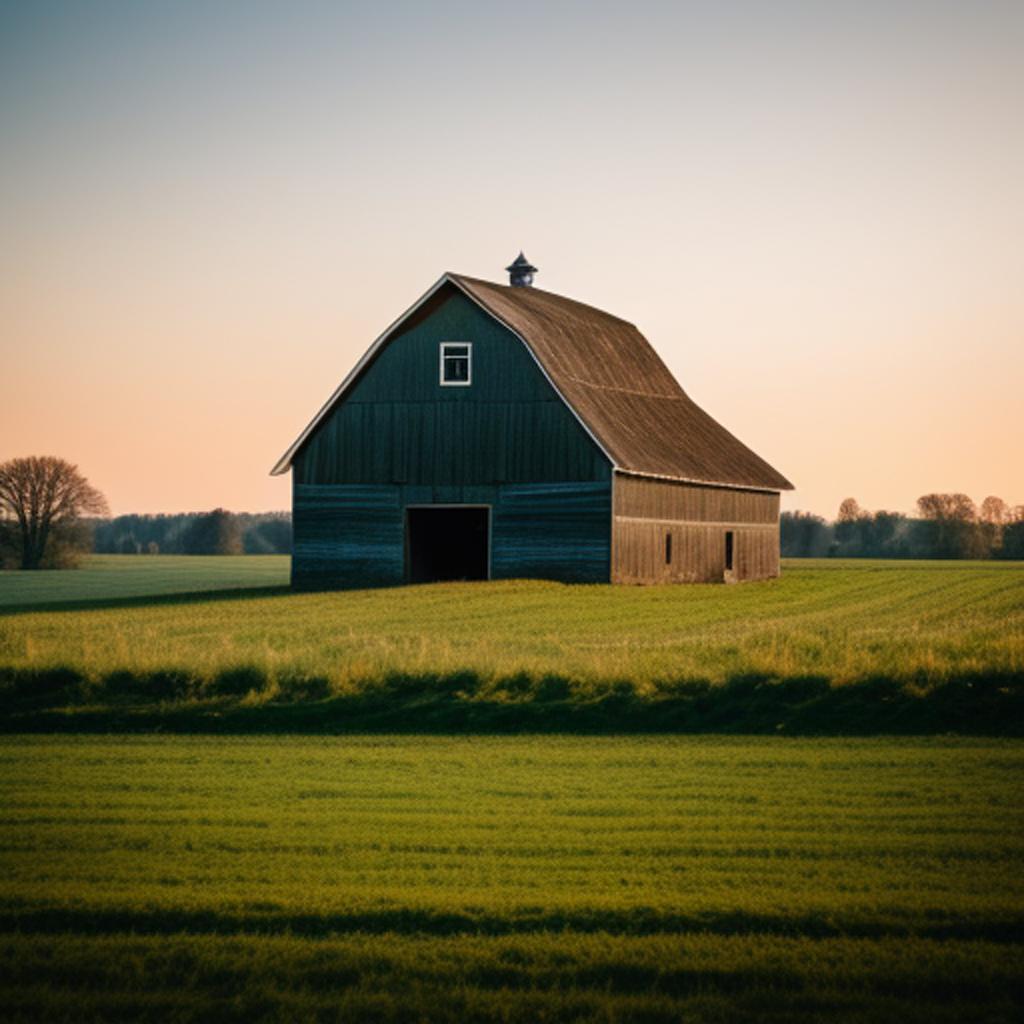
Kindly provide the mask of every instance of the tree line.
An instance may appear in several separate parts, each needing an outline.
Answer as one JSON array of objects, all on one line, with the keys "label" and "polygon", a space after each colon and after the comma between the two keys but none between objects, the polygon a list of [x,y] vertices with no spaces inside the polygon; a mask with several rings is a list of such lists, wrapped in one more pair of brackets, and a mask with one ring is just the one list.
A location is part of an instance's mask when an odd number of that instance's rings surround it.
[{"label": "tree line", "polygon": [[860,557],[942,559],[1024,559],[1024,504],[1012,507],[999,497],[989,495],[978,507],[968,495],[960,493],[931,493],[918,498],[916,517],[897,512],[863,510],[853,497],[843,500],[834,521],[806,512],[783,512],[780,518],[781,553],[785,557]]},{"label": "tree line", "polygon": [[233,513],[224,509],[172,515],[128,515],[109,518],[107,500],[70,462],[53,456],[32,456],[0,462],[0,569],[70,568],[78,564],[82,555],[90,552],[136,554],[289,554],[292,546],[291,518],[289,512]]},{"label": "tree line", "polygon": [[124,515],[109,519],[94,519],[90,521],[93,538],[92,549],[95,553],[112,554],[290,554],[292,545],[291,515],[287,512],[251,513],[235,513],[219,508],[209,512],[194,512],[178,514]]},{"label": "tree line", "polygon": [[[83,553],[154,554],[290,554],[292,549],[292,522],[289,512],[235,513],[219,508],[209,512],[108,517],[106,499],[71,463],[53,456],[16,458],[0,464],[0,569],[66,568],[76,565]],[[863,510],[854,498],[844,499],[833,522],[808,512],[783,512],[780,522],[782,556],[978,559],[995,558],[1024,559],[1024,505],[1011,507],[999,497],[989,496],[978,506],[964,493],[931,493],[918,498],[916,517],[897,512]]]}]

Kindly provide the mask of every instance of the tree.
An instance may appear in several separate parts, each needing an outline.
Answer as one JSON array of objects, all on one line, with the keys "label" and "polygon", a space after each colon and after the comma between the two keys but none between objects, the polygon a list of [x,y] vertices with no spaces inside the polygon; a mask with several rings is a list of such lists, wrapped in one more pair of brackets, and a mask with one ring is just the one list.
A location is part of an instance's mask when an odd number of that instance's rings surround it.
[{"label": "tree", "polygon": [[1000,526],[1007,522],[1010,517],[1010,509],[1002,498],[990,495],[984,499],[981,505],[979,514],[982,522]]},{"label": "tree", "polygon": [[1011,512],[1005,501],[999,497],[990,495],[983,500],[979,510],[980,529],[991,555],[997,556],[1002,546],[1005,526],[1011,522]]},{"label": "tree", "polygon": [[840,505],[837,518],[837,522],[851,522],[861,518],[864,514],[855,498],[849,497],[843,500]]},{"label": "tree", "polygon": [[850,497],[843,500],[840,505],[834,530],[835,539],[840,549],[845,549],[840,553],[850,553],[849,549],[855,547],[859,532],[859,524],[865,515],[855,498]]},{"label": "tree", "polygon": [[0,465],[0,515],[7,520],[6,535],[12,536],[20,568],[27,570],[71,564],[88,540],[80,521],[83,514],[104,515],[109,511],[105,497],[79,472],[78,467],[62,459],[50,456],[14,458]]},{"label": "tree", "polygon": [[1018,505],[1007,513],[1002,536],[1002,546],[999,552],[999,557],[1010,559],[1024,559],[1024,505]]},{"label": "tree", "polygon": [[782,512],[780,519],[780,531],[781,553],[784,557],[823,557],[829,553],[832,537],[832,529],[823,518],[808,512]]},{"label": "tree", "polygon": [[246,517],[248,524],[243,526],[243,542],[245,553],[253,554],[292,553],[292,527],[290,515],[286,513],[265,513]]},{"label": "tree", "polygon": [[190,554],[243,554],[242,532],[238,517],[226,510],[219,508],[207,513],[198,515],[189,527],[184,540],[184,552]]},{"label": "tree", "polygon": [[988,552],[985,545],[985,539],[978,525],[977,511],[973,501],[966,494],[933,494],[920,496],[917,503],[924,530],[925,543],[930,557],[947,558],[973,558],[984,557]]}]

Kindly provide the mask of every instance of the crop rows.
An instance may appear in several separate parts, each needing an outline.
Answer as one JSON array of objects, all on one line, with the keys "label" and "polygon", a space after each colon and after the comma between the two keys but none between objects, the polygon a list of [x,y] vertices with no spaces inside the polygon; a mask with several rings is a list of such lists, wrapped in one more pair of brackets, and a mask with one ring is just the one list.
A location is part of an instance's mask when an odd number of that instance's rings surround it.
[{"label": "crop rows", "polygon": [[76,1020],[107,1016],[247,1019],[634,1020],[815,1019],[1008,1020],[1021,1011],[1024,821],[1018,792],[1024,749],[1014,740],[814,740],[698,738],[7,738],[0,740],[0,965],[0,999],[13,1016]]}]

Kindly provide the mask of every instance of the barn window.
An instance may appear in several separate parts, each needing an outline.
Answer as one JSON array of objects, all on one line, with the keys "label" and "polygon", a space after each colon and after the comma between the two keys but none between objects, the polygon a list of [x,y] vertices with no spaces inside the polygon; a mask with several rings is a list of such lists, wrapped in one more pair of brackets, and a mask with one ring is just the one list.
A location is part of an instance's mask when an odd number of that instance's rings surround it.
[{"label": "barn window", "polygon": [[440,344],[440,382],[442,386],[468,386],[471,382],[472,347],[470,343],[461,342],[457,343],[446,342]]},{"label": "barn window", "polygon": [[665,540],[665,560],[666,564],[671,564],[672,560],[672,533],[666,533]]},{"label": "barn window", "polygon": [[734,555],[734,535],[733,531],[726,531],[725,536],[725,571],[733,571]]}]

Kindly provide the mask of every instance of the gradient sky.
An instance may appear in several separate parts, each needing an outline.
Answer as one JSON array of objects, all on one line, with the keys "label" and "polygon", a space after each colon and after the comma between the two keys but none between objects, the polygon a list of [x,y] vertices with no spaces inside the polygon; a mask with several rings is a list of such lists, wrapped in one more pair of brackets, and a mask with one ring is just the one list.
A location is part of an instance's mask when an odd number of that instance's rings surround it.
[{"label": "gradient sky", "polygon": [[798,485],[783,505],[831,515],[847,494],[869,507],[909,510],[922,492],[950,489],[1024,504],[1024,2],[688,3],[11,3],[0,3],[0,457],[53,453],[75,461],[118,512],[288,508],[289,478],[269,478],[269,469],[376,335],[448,269],[496,280],[521,247],[541,269],[536,283],[636,322],[696,401]]}]

